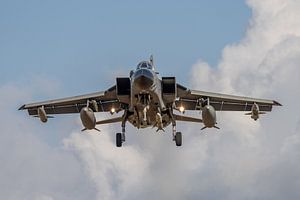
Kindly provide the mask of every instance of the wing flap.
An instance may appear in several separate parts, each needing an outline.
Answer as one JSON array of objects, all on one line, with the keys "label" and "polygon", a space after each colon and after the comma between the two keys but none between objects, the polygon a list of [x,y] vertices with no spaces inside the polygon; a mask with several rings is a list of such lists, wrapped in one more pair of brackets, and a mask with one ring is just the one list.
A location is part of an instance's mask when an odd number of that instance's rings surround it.
[{"label": "wing flap", "polygon": [[96,122],[97,125],[104,124],[114,123],[121,122],[123,118],[121,117],[115,117],[117,118],[113,118],[99,121]]},{"label": "wing flap", "polygon": [[174,115],[176,121],[183,121],[190,122],[203,123],[202,119],[200,119],[192,117],[180,115],[173,114],[173,117]]}]

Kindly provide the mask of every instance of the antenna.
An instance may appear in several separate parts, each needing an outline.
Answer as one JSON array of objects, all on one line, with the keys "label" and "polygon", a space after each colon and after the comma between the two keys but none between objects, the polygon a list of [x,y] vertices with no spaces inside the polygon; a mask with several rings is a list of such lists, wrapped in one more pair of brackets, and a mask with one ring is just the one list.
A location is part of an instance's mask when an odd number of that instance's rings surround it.
[{"label": "antenna", "polygon": [[150,62],[153,67],[154,65],[154,61],[152,53],[150,56]]}]

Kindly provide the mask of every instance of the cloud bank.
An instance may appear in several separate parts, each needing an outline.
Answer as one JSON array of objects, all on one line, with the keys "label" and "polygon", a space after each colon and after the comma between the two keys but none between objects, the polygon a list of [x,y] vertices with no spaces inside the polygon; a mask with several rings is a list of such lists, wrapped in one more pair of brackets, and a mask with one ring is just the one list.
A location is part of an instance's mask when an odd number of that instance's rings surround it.
[{"label": "cloud bank", "polygon": [[[95,144],[94,148],[80,149],[82,138],[75,133],[67,141],[81,156],[91,177],[100,177],[94,180],[98,187],[98,197],[106,199],[116,198],[125,199],[221,199],[298,199],[300,195],[298,188],[300,188],[300,153],[300,118],[298,112],[300,107],[298,101],[300,97],[300,70],[298,66],[300,62],[300,3],[296,1],[265,1],[253,0],[247,2],[253,11],[253,16],[250,21],[245,37],[239,42],[225,47],[219,65],[214,68],[201,60],[193,66],[191,72],[192,87],[212,91],[276,99],[285,106],[281,108],[275,108],[273,112],[261,118],[260,122],[255,122],[240,113],[225,113],[219,114],[219,125],[223,127],[221,131],[209,130],[200,133],[198,125],[191,126],[184,124],[179,125],[178,129],[184,130],[184,148],[178,149],[169,141],[170,135],[156,136],[150,131],[145,131],[129,139],[127,146],[121,151],[113,149],[114,143],[113,137],[110,137],[110,148],[103,144],[101,140],[89,139],[89,143]],[[98,169],[112,170],[114,174],[108,174]],[[114,160],[116,151],[122,155]],[[110,184],[111,178],[120,180]],[[132,164],[128,169],[123,163]],[[132,180],[132,175],[138,178]],[[130,132],[136,132],[133,128]]]},{"label": "cloud bank", "polygon": [[[300,118],[299,114],[300,80],[300,2],[295,0],[269,0],[265,1],[249,0],[247,2],[253,12],[245,37],[239,42],[225,47],[218,66],[213,67],[203,61],[196,63],[191,70],[191,87],[197,89],[275,99],[281,102],[284,106],[276,109],[271,113],[261,117],[258,123],[240,113],[218,113],[218,123],[222,130],[207,130],[200,132],[201,125],[179,124],[177,128],[184,133],[183,147],[177,149],[171,140],[171,130],[167,129],[165,134],[157,134],[152,130],[138,131],[127,125],[127,143],[122,149],[115,148],[114,133],[120,130],[117,126],[101,126],[102,133],[83,134],[78,132],[79,121],[73,123],[78,125],[62,142],[61,146],[55,147],[45,143],[39,134],[46,129],[39,128],[34,120],[24,120],[25,116],[13,111],[20,102],[15,99],[29,99],[33,92],[20,86],[3,85],[0,89],[1,100],[0,104],[1,112],[0,159],[2,166],[0,184],[1,198],[8,199],[152,199],[300,199]],[[11,119],[17,125],[12,127]]]}]

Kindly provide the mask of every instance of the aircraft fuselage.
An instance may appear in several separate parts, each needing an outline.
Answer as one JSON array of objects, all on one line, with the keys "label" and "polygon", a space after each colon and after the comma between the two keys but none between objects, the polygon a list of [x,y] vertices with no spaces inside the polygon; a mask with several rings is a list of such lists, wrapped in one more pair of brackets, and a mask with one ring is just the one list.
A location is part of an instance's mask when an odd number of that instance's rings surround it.
[{"label": "aircraft fuselage", "polygon": [[[165,113],[166,107],[162,97],[162,82],[155,71],[151,65],[148,67],[138,67],[132,74],[130,78],[131,84],[131,95],[129,111],[132,114],[128,116],[128,121],[136,127],[139,128],[145,128],[150,126],[154,126],[159,128],[163,128],[170,123],[170,117],[166,111]],[[145,65],[150,63],[145,62]]]}]

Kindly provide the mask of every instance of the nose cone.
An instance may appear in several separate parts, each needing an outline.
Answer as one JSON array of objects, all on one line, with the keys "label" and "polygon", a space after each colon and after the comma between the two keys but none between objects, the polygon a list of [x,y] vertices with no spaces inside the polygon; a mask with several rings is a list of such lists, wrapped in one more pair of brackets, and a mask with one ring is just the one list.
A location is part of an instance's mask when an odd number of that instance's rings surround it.
[{"label": "nose cone", "polygon": [[151,71],[150,71],[146,69],[141,69],[136,72],[134,79],[134,85],[138,88],[142,90],[144,90],[148,89],[153,85],[154,81],[154,77]]}]

